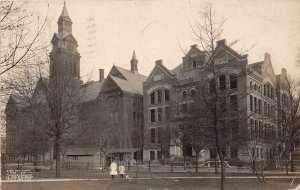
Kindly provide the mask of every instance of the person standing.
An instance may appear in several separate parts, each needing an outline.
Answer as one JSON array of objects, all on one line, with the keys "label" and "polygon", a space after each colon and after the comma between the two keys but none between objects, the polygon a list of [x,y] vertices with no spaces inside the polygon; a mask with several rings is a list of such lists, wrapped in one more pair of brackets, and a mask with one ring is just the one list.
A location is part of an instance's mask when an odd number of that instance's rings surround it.
[{"label": "person standing", "polygon": [[125,167],[123,163],[121,161],[119,168],[119,173],[121,178],[124,178],[125,172]]},{"label": "person standing", "polygon": [[113,180],[115,176],[118,175],[118,171],[117,170],[118,168],[116,162],[113,160],[110,166],[110,174]]}]

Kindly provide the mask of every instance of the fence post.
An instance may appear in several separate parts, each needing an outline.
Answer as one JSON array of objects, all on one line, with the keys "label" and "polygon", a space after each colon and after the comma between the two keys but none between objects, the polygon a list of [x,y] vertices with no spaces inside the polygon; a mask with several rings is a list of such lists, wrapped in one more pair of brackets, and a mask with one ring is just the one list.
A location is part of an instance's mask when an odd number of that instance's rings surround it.
[{"label": "fence post", "polygon": [[150,173],[151,169],[150,170],[151,165],[150,162],[152,161],[149,161],[149,169],[148,169]]}]

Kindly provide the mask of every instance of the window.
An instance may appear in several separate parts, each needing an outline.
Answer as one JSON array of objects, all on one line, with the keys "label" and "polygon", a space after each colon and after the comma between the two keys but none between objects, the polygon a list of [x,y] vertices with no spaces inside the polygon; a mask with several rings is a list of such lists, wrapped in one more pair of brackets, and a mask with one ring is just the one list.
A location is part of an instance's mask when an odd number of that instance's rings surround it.
[{"label": "window", "polygon": [[152,143],[155,143],[155,128],[151,128],[150,131],[150,136],[151,134],[150,138],[150,142]]},{"label": "window", "polygon": [[161,121],[162,119],[162,108],[158,108],[158,121]]},{"label": "window", "polygon": [[250,132],[251,138],[254,138],[254,124],[253,119],[250,119],[250,129],[251,127]]},{"label": "window", "polygon": [[215,91],[216,83],[215,85],[215,80],[213,79],[209,81],[209,91],[210,93],[214,93]]},{"label": "window", "polygon": [[193,69],[196,69],[197,63],[196,65],[196,61],[193,61],[192,64]]},{"label": "window", "polygon": [[254,97],[254,111],[256,114],[257,110],[257,99],[258,98]]},{"label": "window", "polygon": [[219,87],[221,91],[224,91],[226,88],[226,76],[225,75],[221,75],[220,77],[219,75]]},{"label": "window", "polygon": [[258,136],[258,124],[256,119],[255,121],[255,138],[259,137]]},{"label": "window", "polygon": [[187,111],[187,105],[188,104],[184,103],[182,105],[182,111]]},{"label": "window", "polygon": [[155,159],[155,152],[154,151],[150,151],[150,159],[151,161]]},{"label": "window", "polygon": [[252,81],[250,81],[250,88],[252,91],[253,88]]},{"label": "window", "polygon": [[150,112],[151,122],[155,122],[155,109],[151,109]]},{"label": "window", "polygon": [[72,156],[73,160],[74,161],[78,161],[78,156]]},{"label": "window", "polygon": [[234,75],[230,75],[230,89],[236,89],[237,87],[237,77]]},{"label": "window", "polygon": [[111,112],[110,115],[110,123],[113,124],[117,124],[118,122],[118,112]]},{"label": "window", "polygon": [[263,93],[266,97],[266,85],[264,83],[263,88]]},{"label": "window", "polygon": [[261,114],[261,99],[258,99],[258,113]]},{"label": "window", "polygon": [[157,134],[157,142],[160,143],[161,141],[161,137],[160,133],[161,135],[161,130],[158,129]]},{"label": "window", "polygon": [[182,97],[185,98],[187,97],[187,92],[184,90],[182,93]]},{"label": "window", "polygon": [[231,110],[237,111],[237,95],[234,95],[230,96],[230,102]]},{"label": "window", "polygon": [[169,101],[170,97],[169,98],[170,93],[169,95],[169,90],[167,89],[165,89],[165,101]]},{"label": "window", "polygon": [[250,95],[250,111],[253,111],[253,97],[254,96]]},{"label": "window", "polygon": [[258,123],[259,127],[258,125],[259,129],[259,139],[262,139],[262,132],[263,134],[262,128],[262,124],[260,120]]},{"label": "window", "polygon": [[155,93],[153,91],[150,96],[151,98],[151,104],[155,104]]},{"label": "window", "polygon": [[195,89],[191,89],[191,92],[190,90],[191,97],[194,97],[195,95]]},{"label": "window", "polygon": [[255,82],[254,87],[255,92],[257,89],[257,84]]},{"label": "window", "polygon": [[268,103],[264,102],[264,115],[267,116],[267,104]]},{"label": "window", "polygon": [[158,89],[160,90],[157,90],[157,101],[160,102],[162,101],[162,90]]},{"label": "window", "polygon": [[165,107],[165,121],[169,121],[170,117],[170,113],[168,112],[170,112],[169,107]]}]

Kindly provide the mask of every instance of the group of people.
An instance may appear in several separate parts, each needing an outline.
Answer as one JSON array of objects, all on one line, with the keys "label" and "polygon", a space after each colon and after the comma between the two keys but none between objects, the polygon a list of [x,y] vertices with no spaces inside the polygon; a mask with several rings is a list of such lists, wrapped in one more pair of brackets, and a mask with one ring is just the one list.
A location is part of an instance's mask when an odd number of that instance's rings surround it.
[{"label": "group of people", "polygon": [[120,162],[118,167],[118,164],[113,160],[110,165],[110,174],[112,178],[112,179],[119,174],[121,178],[124,178],[125,174],[126,175],[125,171],[125,167],[123,163],[121,162]]}]

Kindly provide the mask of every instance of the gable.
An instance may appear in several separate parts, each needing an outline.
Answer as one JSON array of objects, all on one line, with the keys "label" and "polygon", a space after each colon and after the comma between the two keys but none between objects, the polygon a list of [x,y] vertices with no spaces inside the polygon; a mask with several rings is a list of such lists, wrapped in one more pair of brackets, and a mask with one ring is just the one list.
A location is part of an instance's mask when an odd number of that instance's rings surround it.
[{"label": "gable", "polygon": [[186,55],[185,58],[195,58],[200,56],[203,55],[204,52],[201,51],[197,46],[198,45],[192,45],[190,49]]},{"label": "gable", "polygon": [[101,92],[99,93],[103,93],[108,91],[120,89],[116,83],[114,82],[110,76],[109,74],[106,80],[101,89]]},{"label": "gable", "polygon": [[145,84],[148,84],[150,82],[156,82],[161,80],[170,79],[168,78],[173,78],[176,76],[168,70],[165,66],[160,63],[157,63],[149,75],[146,81],[145,80]]},{"label": "gable", "polygon": [[113,66],[108,75],[115,76],[119,78],[121,78],[125,80],[126,80],[125,76],[123,75],[122,74],[115,66]]},{"label": "gable", "polygon": [[60,38],[59,37],[57,33],[54,33],[54,34],[51,41],[52,44],[56,43]]},{"label": "gable", "polygon": [[77,42],[75,38],[72,34],[70,34],[65,37],[64,38],[65,40],[72,43],[77,44]]},{"label": "gable", "polygon": [[265,53],[265,57],[263,62],[262,69],[263,74],[267,75],[273,77],[271,78],[275,77],[273,68],[270,55],[271,54]]}]

